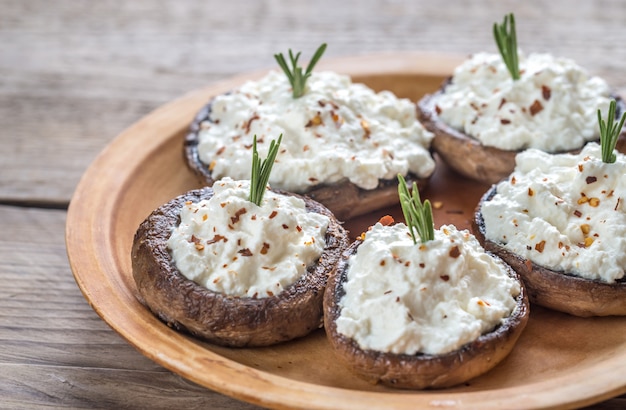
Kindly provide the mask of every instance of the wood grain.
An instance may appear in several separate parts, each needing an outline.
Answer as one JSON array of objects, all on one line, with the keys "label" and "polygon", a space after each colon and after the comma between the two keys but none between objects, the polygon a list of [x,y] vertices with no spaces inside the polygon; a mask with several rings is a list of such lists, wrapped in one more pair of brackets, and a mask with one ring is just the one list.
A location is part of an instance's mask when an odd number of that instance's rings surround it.
[{"label": "wood grain", "polygon": [[[490,0],[432,2],[424,0],[305,1],[175,0],[121,2],[109,0],[94,2],[28,0],[0,0],[0,204],[34,205],[45,209],[0,205],[0,282],[0,408],[251,408],[255,407],[201,388],[173,374],[138,353],[101,321],[80,293],[69,271],[64,244],[65,211],[56,209],[66,207],[83,172],[116,135],[159,106],[188,92],[234,75],[275,66],[271,54],[291,48],[309,53],[323,41],[329,41],[328,58],[394,51],[429,51],[465,55],[480,50],[493,50],[490,25],[511,10],[517,14],[520,43],[524,51],[547,51],[574,59],[595,74],[603,75],[623,95],[626,88],[626,48],[618,46],[626,36],[626,4],[617,0],[572,3],[565,0],[494,1]],[[608,409],[626,408],[626,395],[593,406]]]},{"label": "wood grain", "polygon": [[198,386],[164,369],[140,354],[107,326],[85,301],[72,276],[65,253],[64,240],[65,211],[43,210],[0,206],[0,223],[4,234],[0,239],[1,278],[0,299],[0,408],[22,409],[47,408],[185,408],[256,408]]},{"label": "wood grain", "polygon": [[[516,13],[521,48],[527,51],[551,52],[574,59],[594,73],[602,75],[619,90],[626,88],[625,49],[617,46],[626,35],[623,17],[626,13],[626,3],[615,0],[584,2],[572,7],[564,0],[545,2],[538,0],[521,2],[479,0],[468,4],[459,0],[447,1],[444,8],[439,2],[421,1],[291,1],[287,4],[266,0],[252,3],[242,0],[224,2],[187,0],[79,3],[69,0],[21,2],[2,0],[0,18],[0,38],[2,45],[0,64],[0,126],[4,135],[0,168],[0,200],[67,203],[80,176],[99,151],[121,131],[158,106],[185,93],[232,75],[276,66],[271,54],[291,48],[311,53],[321,42],[329,41],[327,58],[387,51],[433,51],[464,55],[483,50],[495,51],[490,26],[510,10]],[[55,155],[47,155],[41,145],[54,147]]]}]

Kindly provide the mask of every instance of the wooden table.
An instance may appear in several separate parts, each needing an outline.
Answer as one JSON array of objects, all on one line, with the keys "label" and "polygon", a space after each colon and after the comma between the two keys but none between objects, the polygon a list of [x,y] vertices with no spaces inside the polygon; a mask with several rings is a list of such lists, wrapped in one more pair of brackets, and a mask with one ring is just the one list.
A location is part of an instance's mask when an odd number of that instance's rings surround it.
[{"label": "wooden table", "polygon": [[[192,384],[145,358],[112,331],[90,308],[75,283],[67,261],[64,240],[66,209],[79,178],[98,153],[121,131],[163,103],[189,91],[242,72],[275,67],[272,54],[292,48],[308,55],[322,42],[329,42],[326,58],[386,51],[431,51],[464,55],[483,50],[494,50],[490,26],[510,11],[515,12],[521,49],[528,51],[544,51],[572,58],[595,74],[604,76],[622,95],[626,95],[626,48],[622,46],[626,33],[626,4],[617,0],[572,3],[565,0],[513,2],[480,0],[471,3],[458,0],[433,2],[424,0],[279,2],[169,0],[128,2],[21,1],[0,0],[0,224],[3,234],[0,238],[0,408],[211,408],[242,409],[255,407]],[[599,404],[594,408],[625,408],[625,395]]]}]

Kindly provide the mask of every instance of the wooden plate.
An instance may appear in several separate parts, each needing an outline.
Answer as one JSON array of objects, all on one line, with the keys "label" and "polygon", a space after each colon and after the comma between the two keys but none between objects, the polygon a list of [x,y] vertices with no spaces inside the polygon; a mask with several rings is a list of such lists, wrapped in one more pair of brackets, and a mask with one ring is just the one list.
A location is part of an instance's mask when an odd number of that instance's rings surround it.
[{"label": "wooden plate", "polygon": [[[511,355],[490,372],[460,387],[435,391],[399,391],[365,383],[347,371],[333,357],[322,330],[300,340],[272,347],[252,349],[229,349],[206,344],[171,329],[155,318],[136,298],[136,290],[131,273],[130,252],[133,235],[138,225],[153,209],[184,191],[198,186],[183,162],[182,141],[191,118],[211,96],[225,92],[247,79],[258,78],[262,73],[236,77],[189,94],[162,107],[141,120],[120,135],[102,152],[85,173],[73,197],[68,214],[66,236],[68,255],[75,278],[86,299],[103,320],[146,356],[163,366],[196,383],[239,399],[268,407],[325,408],[386,408],[447,407],[459,409],[532,408],[550,408],[588,405],[626,392],[626,317],[583,319],[533,307],[529,324]],[[401,96],[416,100],[425,93],[435,90],[461,59],[455,57],[425,54],[389,54],[330,60],[319,67],[353,75],[354,81],[365,82],[376,90],[389,89]],[[436,224],[453,223],[460,227],[468,227],[474,206],[487,187],[460,178],[440,164],[424,197],[434,202]],[[355,236],[386,212],[400,219],[401,211],[396,207],[348,221],[346,225]]]}]

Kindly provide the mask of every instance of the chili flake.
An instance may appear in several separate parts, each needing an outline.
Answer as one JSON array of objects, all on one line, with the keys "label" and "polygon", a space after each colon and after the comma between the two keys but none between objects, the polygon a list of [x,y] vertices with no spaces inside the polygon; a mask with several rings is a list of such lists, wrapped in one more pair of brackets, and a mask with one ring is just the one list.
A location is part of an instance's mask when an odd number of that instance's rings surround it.
[{"label": "chili flake", "polygon": [[535,250],[539,252],[540,253],[542,253],[544,250],[545,245],[546,241],[544,240],[543,240],[539,242],[535,245]]}]

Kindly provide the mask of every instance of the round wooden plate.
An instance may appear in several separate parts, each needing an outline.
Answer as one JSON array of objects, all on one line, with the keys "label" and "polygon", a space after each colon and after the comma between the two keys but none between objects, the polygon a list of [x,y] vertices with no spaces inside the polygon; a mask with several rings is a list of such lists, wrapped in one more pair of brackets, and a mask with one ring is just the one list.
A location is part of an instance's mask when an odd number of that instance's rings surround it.
[{"label": "round wooden plate", "polygon": [[[138,225],[153,209],[177,195],[199,186],[183,161],[182,146],[187,127],[194,115],[211,96],[225,92],[247,79],[259,78],[262,72],[236,77],[189,94],[158,109],[118,136],[97,158],[85,173],[74,194],[67,217],[66,240],[69,259],[77,284],[92,307],[110,326],[147,357],[193,382],[245,401],[276,408],[391,408],[442,407],[459,409],[532,408],[556,408],[588,405],[626,392],[626,317],[583,319],[533,307],[529,324],[511,355],[491,372],[453,389],[422,391],[401,391],[368,384],[347,371],[331,354],[323,329],[299,340],[268,348],[232,349],[214,346],[172,330],[153,316],[136,298],[136,288],[131,275],[130,251],[133,236]],[[460,61],[459,57],[417,53],[363,56],[329,60],[318,67],[352,75],[355,81],[365,83],[377,90],[387,89],[415,101],[425,93],[434,91]],[[460,178],[440,163],[424,198],[430,198],[434,205],[436,224],[451,223],[466,229],[478,199],[488,187]],[[396,207],[348,221],[346,225],[354,237],[386,213],[401,219],[401,211]]]}]

